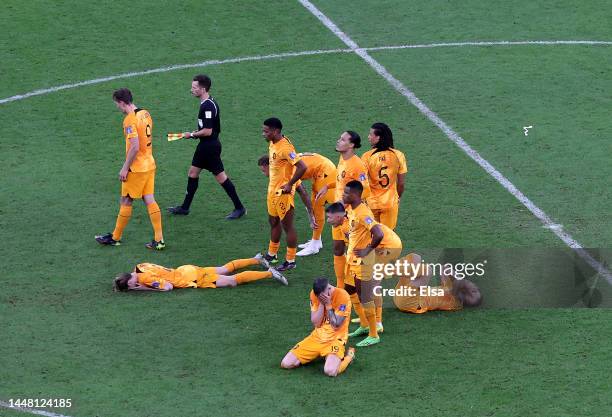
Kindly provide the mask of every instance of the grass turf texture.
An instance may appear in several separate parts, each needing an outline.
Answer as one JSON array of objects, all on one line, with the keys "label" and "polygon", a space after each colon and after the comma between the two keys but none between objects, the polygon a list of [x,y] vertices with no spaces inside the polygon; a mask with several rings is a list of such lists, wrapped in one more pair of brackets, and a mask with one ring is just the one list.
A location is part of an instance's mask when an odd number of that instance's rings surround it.
[{"label": "grass turf texture", "polygon": [[[231,258],[250,256],[268,244],[263,178],[255,162],[267,149],[259,130],[263,118],[279,115],[299,151],[317,151],[335,159],[334,141],[343,129],[354,128],[364,135],[373,120],[386,120],[394,129],[398,147],[407,153],[410,169],[398,230],[407,248],[459,247],[484,248],[562,247],[563,243],[470,160],[355,55],[326,55],[208,67],[222,111],[224,163],[250,213],[236,224],[221,220],[231,208],[228,198],[207,174],[202,177],[191,215],[186,218],[163,217],[168,250],[160,253],[147,252],[142,245],[153,235],[143,204],[137,202],[121,248],[98,247],[92,235],[113,229],[120,183],[115,179],[123,159],[122,121],[109,96],[115,87],[130,86],[137,104],[152,111],[157,162],[156,197],[162,208],[181,201],[195,142],[164,142],[165,132],[193,129],[198,102],[187,94],[194,69],[117,81],[48,95],[2,106],[0,163],[3,168],[0,237],[6,243],[3,272],[6,284],[0,295],[0,328],[4,334],[0,399],[31,397],[72,397],[74,407],[56,412],[77,416],[301,415],[354,413],[355,395],[377,406],[358,411],[364,415],[608,415],[611,407],[602,397],[611,388],[600,364],[607,359],[609,310],[496,309],[410,317],[387,308],[382,344],[357,351],[357,360],[338,381],[322,377],[322,363],[286,373],[277,366],[286,351],[309,332],[307,293],[314,276],[333,274],[327,228],[324,253],[300,261],[286,289],[271,281],[218,291],[178,291],[167,294],[112,294],[111,276],[145,260],[171,266],[187,263],[220,264]],[[601,150],[610,131],[597,107],[606,103],[607,49],[576,47],[520,47],[516,49],[395,51],[374,55],[470,143],[575,236],[589,246],[609,247],[610,223],[605,216],[609,201],[590,192],[605,187],[611,172]],[[86,22],[95,22],[97,45],[90,30],[71,28],[83,37],[60,43],[65,24],[80,14],[77,2],[49,11],[49,3],[38,2],[28,8],[9,2],[13,42],[3,62],[3,96],[60,83],[184,62],[295,50],[336,48],[343,46],[297,3],[278,3],[283,20],[267,16],[265,4],[234,4],[231,10],[211,3],[197,7],[214,22],[216,43],[202,38],[202,30],[192,25],[177,32],[176,41],[161,29],[193,18],[190,6],[169,10],[153,5],[137,23],[155,22],[136,37],[118,36],[111,25],[126,13],[113,3],[89,7]],[[365,45],[457,40],[517,39],[510,25],[505,30],[483,14],[478,33],[453,29],[431,30],[431,25],[400,35],[355,36]],[[324,2],[321,8],[352,35],[347,16],[360,20],[360,10],[341,3]],[[577,29],[551,32],[541,26],[525,38],[579,38],[587,35]],[[144,64],[129,55],[144,38],[150,43]],[[379,9],[390,15],[414,14],[409,3]],[[23,29],[33,16],[54,15],[36,31]],[[309,237],[301,203],[297,206],[300,242]],[[498,278],[498,288],[513,287],[512,275]],[[522,137],[523,120],[536,125],[528,138]],[[590,91],[590,99],[570,104],[579,91]],[[595,9],[582,9],[583,18],[601,18]],[[567,154],[573,142],[580,147],[580,159]],[[535,101],[539,92],[550,95],[549,102]],[[556,22],[570,20],[559,7]],[[593,29],[593,37],[608,39],[607,33]],[[529,169],[530,162],[550,170]],[[525,83],[537,92],[522,92]],[[48,38],[49,46],[35,43]]]}]

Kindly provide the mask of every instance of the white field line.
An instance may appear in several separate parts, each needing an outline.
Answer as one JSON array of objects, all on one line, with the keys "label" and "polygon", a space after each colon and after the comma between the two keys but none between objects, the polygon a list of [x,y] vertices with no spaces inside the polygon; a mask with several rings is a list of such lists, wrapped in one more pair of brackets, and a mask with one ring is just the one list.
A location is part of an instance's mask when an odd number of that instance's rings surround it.
[{"label": "white field line", "polygon": [[9,97],[0,100],[0,104],[3,104],[24,99],[35,96],[43,95],[63,90],[107,82],[119,79],[129,78],[158,73],[163,73],[178,70],[224,64],[245,62],[248,61],[259,61],[292,57],[353,52],[349,49],[332,49],[328,50],[316,50],[263,55],[232,58],[221,60],[209,60],[197,63],[175,65],[147,70],[120,74],[69,84],[36,90],[30,92]]},{"label": "white field line", "polygon": [[12,406],[8,403],[0,400],[0,407],[3,408],[10,409],[16,411],[27,413],[35,415],[39,415],[49,417],[71,417],[66,415],[58,414],[54,413],[43,410],[29,408],[15,407]]},{"label": "white field line", "polygon": [[[37,90],[1,99],[0,104],[4,104],[28,98],[52,93],[63,90],[102,83],[110,81],[158,73],[163,73],[177,70],[251,61],[259,61],[304,56],[341,53],[353,53],[354,49],[332,49],[328,50],[316,50],[241,57],[218,60],[210,60],[197,63],[174,65],[147,70],[126,73],[52,87]],[[579,40],[555,40],[551,41],[494,41],[472,42],[440,43],[386,46],[359,48],[365,51],[375,51],[409,49],[449,47],[459,47],[474,46],[478,47],[497,46],[540,45],[612,45],[611,41]]]},{"label": "white field line", "polygon": [[598,273],[605,277],[608,282],[612,285],[612,273],[595,259],[570,235],[560,227],[555,227],[556,223],[542,210],[538,207],[511,182],[476,151],[468,145],[460,135],[453,130],[435,113],[428,107],[409,89],[392,75],[388,70],[372,57],[343,31],[330,19],[308,0],[298,0],[301,4],[351,49],[367,63],[397,91],[401,94],[435,125],[453,142],[509,192],[516,198],[536,217],[560,239],[571,248]]}]

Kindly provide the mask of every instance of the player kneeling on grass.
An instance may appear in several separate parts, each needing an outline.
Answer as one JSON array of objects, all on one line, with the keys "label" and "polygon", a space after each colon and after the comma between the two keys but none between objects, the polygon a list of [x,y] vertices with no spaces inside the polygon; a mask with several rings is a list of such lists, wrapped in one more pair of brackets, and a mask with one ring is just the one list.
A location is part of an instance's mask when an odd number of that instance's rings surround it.
[{"label": "player kneeling on grass", "polygon": [[[286,278],[279,272],[269,267],[261,254],[257,254],[254,258],[233,260],[221,267],[200,267],[192,265],[185,265],[172,269],[150,263],[142,263],[137,265],[132,273],[123,273],[117,276],[114,281],[114,291],[142,290],[169,291],[175,288],[212,288],[231,287],[262,279],[273,278],[284,285],[288,285]],[[257,264],[267,267],[269,271],[246,271],[231,275],[235,270]]]},{"label": "player kneeling on grass", "polygon": [[[399,310],[410,313],[420,314],[435,310],[450,311],[460,310],[464,307],[478,307],[482,302],[482,296],[477,285],[468,279],[456,279],[450,274],[442,274],[440,278],[441,286],[429,286],[433,275],[422,267],[418,268],[414,278],[410,276],[401,276],[395,288],[396,292],[393,299],[394,303]],[[420,265],[422,261],[421,255],[412,253],[399,260],[415,265]]]},{"label": "player kneeling on grass", "polygon": [[321,356],[325,358],[324,371],[326,375],[334,377],[343,372],[354,359],[354,348],[350,348],[345,354],[345,347],[348,337],[348,329],[351,307],[349,295],[345,290],[330,285],[327,278],[318,278],[314,281],[313,289],[310,293],[311,319],[314,329],[311,334],[297,344],[286,354],[281,363],[281,368],[290,369],[310,362]]}]

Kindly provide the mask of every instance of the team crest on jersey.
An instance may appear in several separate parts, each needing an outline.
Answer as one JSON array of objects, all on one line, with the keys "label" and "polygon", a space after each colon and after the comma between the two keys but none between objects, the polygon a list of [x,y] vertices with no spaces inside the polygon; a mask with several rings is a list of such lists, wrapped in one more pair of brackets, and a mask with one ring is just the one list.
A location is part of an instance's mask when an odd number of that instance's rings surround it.
[{"label": "team crest on jersey", "polygon": [[272,158],[274,161],[277,157],[277,154],[274,152],[272,156]]},{"label": "team crest on jersey", "polygon": [[292,160],[296,158],[296,154],[294,152],[290,152],[289,155],[290,159],[292,159]]},{"label": "team crest on jersey", "polygon": [[368,224],[368,225],[373,223],[373,219],[371,217],[367,216],[365,219],[366,224]]},{"label": "team crest on jersey", "polygon": [[361,175],[360,173],[359,180],[361,181],[365,181],[366,177],[364,173],[362,173]]},{"label": "team crest on jersey", "polygon": [[339,311],[344,312],[346,310],[346,306],[345,304],[341,304],[338,309]]}]

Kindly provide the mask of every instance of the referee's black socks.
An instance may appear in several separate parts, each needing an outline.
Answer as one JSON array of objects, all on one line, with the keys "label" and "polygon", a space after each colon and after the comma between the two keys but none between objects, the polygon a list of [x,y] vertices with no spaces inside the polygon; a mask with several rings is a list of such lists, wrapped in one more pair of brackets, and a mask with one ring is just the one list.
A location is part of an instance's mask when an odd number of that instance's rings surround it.
[{"label": "referee's black socks", "polygon": [[244,208],[238,196],[234,185],[228,177],[227,180],[221,184],[221,185],[228,195],[232,201],[235,207],[235,210],[240,210]]},{"label": "referee's black socks", "polygon": [[191,204],[195,194],[198,187],[199,178],[196,178],[188,177],[187,189],[184,201],[182,205],[182,209],[189,210]]}]

